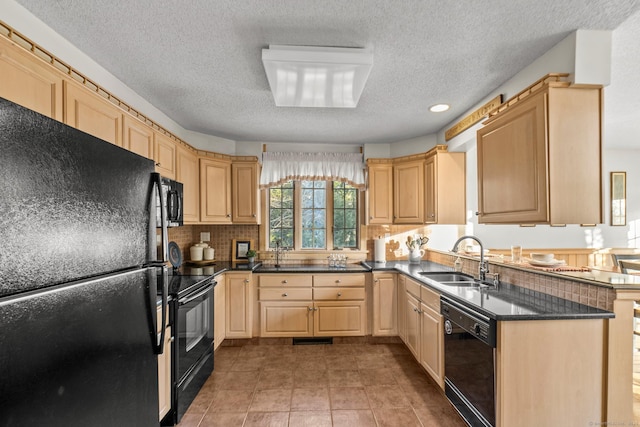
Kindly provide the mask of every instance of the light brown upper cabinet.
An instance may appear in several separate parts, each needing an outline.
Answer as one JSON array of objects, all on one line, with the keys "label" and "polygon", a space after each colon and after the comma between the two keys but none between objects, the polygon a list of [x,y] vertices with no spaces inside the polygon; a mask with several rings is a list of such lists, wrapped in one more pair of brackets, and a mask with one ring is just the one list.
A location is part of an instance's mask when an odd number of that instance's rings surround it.
[{"label": "light brown upper cabinet", "polygon": [[73,127],[118,146],[123,147],[123,112],[117,107],[101,97],[85,88],[75,84],[75,82],[64,81],[65,108],[64,122]]},{"label": "light brown upper cabinet", "polygon": [[178,145],[176,151],[176,181],[183,183],[183,220],[185,224],[190,223],[198,223],[200,219],[200,197],[199,166],[197,153],[193,150],[184,146]]},{"label": "light brown upper cabinet", "polygon": [[393,222],[396,224],[424,224],[424,159],[418,160],[411,160],[394,163],[393,167],[394,175],[394,215]]},{"label": "light brown upper cabinet", "polygon": [[140,121],[125,115],[124,118],[124,148],[149,159],[154,159],[154,132],[150,127]]},{"label": "light brown upper cabinet", "polygon": [[393,221],[393,167],[391,160],[377,159],[369,159],[367,162],[368,167],[367,210],[367,224],[391,224]]},{"label": "light brown upper cabinet", "polygon": [[24,50],[4,38],[0,37],[0,86],[0,96],[18,104],[59,121],[63,121],[63,79],[59,72]]},{"label": "light brown upper cabinet", "polygon": [[260,203],[258,179],[259,179],[259,163],[257,161],[233,161],[231,166],[232,174],[232,222],[235,224],[260,224]]},{"label": "light brown upper cabinet", "polygon": [[560,224],[594,224],[602,222],[601,147],[602,117],[602,87],[572,87],[569,83],[544,78],[505,103],[508,107],[498,109],[498,113],[488,119],[477,133],[478,159],[479,223]]},{"label": "light brown upper cabinet", "polygon": [[154,136],[154,159],[156,163],[155,171],[159,173],[164,177],[172,179],[176,179],[176,143],[168,137],[155,131]]},{"label": "light brown upper cabinet", "polygon": [[442,145],[429,152],[425,161],[425,222],[436,224],[466,224],[466,170],[465,153],[459,152],[447,152]]},{"label": "light brown upper cabinet", "polygon": [[232,220],[231,209],[231,161],[223,159],[200,158],[200,220],[202,223],[225,224],[231,224]]}]

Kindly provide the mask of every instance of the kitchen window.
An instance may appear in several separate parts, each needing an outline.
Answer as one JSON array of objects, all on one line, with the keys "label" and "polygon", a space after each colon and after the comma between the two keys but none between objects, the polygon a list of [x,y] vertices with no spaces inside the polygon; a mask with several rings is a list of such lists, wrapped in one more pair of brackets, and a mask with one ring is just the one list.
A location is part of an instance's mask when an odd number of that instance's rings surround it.
[{"label": "kitchen window", "polygon": [[356,188],[346,183],[334,181],[315,181],[302,180],[298,181],[288,181],[280,185],[269,187],[269,210],[269,248],[274,248],[278,239],[281,246],[298,250],[331,250],[339,248],[357,248],[359,232],[358,224],[359,194]]}]

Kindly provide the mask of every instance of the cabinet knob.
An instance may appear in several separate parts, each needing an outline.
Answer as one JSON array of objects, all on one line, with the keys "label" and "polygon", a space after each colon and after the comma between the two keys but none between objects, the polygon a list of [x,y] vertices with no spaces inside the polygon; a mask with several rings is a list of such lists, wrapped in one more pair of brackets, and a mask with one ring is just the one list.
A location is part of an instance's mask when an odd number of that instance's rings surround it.
[{"label": "cabinet knob", "polygon": [[479,216],[480,214],[479,210],[478,212],[477,210],[475,213],[476,216]]},{"label": "cabinet knob", "polygon": [[252,214],[252,217],[255,218],[256,216],[256,214]]},{"label": "cabinet knob", "polygon": [[315,309],[312,307],[308,307],[308,311],[312,311]]},{"label": "cabinet knob", "polygon": [[287,293],[283,293],[282,295],[283,297],[287,297],[289,295]]},{"label": "cabinet knob", "polygon": [[414,307],[413,310],[415,312],[419,311],[418,310],[418,309]]},{"label": "cabinet knob", "polygon": [[369,219],[372,220],[373,218],[374,217],[370,216]]},{"label": "cabinet knob", "polygon": [[435,213],[434,215],[433,213],[429,215],[432,219],[433,218],[435,217]]},{"label": "cabinet knob", "polygon": [[318,308],[316,307],[315,306],[313,310],[315,311],[318,311]]},{"label": "cabinet knob", "polygon": [[379,279],[374,279],[374,282],[379,282]]},{"label": "cabinet knob", "polygon": [[342,293],[340,292],[339,291],[337,295],[338,297],[342,296]]},{"label": "cabinet knob", "polygon": [[247,279],[245,279],[244,282],[246,284],[248,284],[250,281]]},{"label": "cabinet knob", "polygon": [[159,162],[154,164],[159,167],[160,165],[161,167],[161,163]]},{"label": "cabinet knob", "polygon": [[282,280],[281,284],[282,283],[285,284],[289,282],[286,280]]},{"label": "cabinet knob", "polygon": [[231,217],[231,214],[227,214],[226,216],[227,218]]},{"label": "cabinet knob", "polygon": [[337,283],[341,283],[341,281],[342,280],[338,279],[334,282]]}]

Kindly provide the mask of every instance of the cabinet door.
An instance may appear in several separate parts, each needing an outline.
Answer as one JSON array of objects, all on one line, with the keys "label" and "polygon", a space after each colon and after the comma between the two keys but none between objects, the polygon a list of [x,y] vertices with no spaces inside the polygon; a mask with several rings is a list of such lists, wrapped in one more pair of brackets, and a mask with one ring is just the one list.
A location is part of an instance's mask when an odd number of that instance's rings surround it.
[{"label": "cabinet door", "polygon": [[198,158],[196,153],[182,146],[178,146],[176,153],[176,181],[183,183],[183,217],[184,223],[195,223],[199,222],[200,207],[199,174]]},{"label": "cabinet door", "polygon": [[398,303],[397,314],[397,322],[398,334],[402,341],[406,343],[406,295],[405,276],[401,274],[397,275],[397,299]]},{"label": "cabinet door", "polygon": [[226,338],[252,338],[253,291],[252,278],[251,273],[226,273],[226,305],[225,310],[226,322]]},{"label": "cabinet door", "polygon": [[394,171],[394,223],[399,224],[420,224],[424,223],[424,171],[423,160],[395,164],[393,167]]},{"label": "cabinet door", "polygon": [[120,109],[84,87],[80,87],[73,83],[64,81],[65,99],[65,110],[64,121],[68,125],[111,143],[121,147],[123,146],[123,114]]},{"label": "cabinet door", "polygon": [[419,315],[420,307],[420,302],[413,296],[408,291],[405,295],[406,306],[405,317],[405,329],[406,327],[405,343],[416,359],[420,361],[420,313]]},{"label": "cabinet door", "polygon": [[342,301],[328,302],[315,303],[313,324],[314,328],[314,336],[364,336],[366,327],[366,314],[364,301]]},{"label": "cabinet door", "polygon": [[154,133],[152,129],[143,123],[124,114],[124,143],[123,147],[126,149],[149,159],[154,159]]},{"label": "cabinet door", "polygon": [[546,93],[530,95],[507,112],[479,130],[477,134],[479,223],[510,223],[546,222],[548,218],[548,177],[547,168],[546,101]]},{"label": "cabinet door", "polygon": [[267,301],[262,301],[260,304],[260,337],[301,337],[313,335],[313,305],[312,301],[283,302]]},{"label": "cabinet door", "polygon": [[217,283],[214,289],[214,349],[219,347],[225,338],[226,311],[225,307],[226,301],[226,295],[225,276],[223,275],[216,278]]},{"label": "cabinet door", "polygon": [[[171,373],[171,354],[172,328],[167,324],[164,326],[166,327],[163,354],[158,355],[158,379],[159,413],[159,421],[169,412],[171,406],[172,382]],[[161,308],[158,308],[157,313],[157,319],[162,319]],[[169,318],[167,314],[167,322]]]},{"label": "cabinet door", "polygon": [[377,336],[394,336],[398,335],[397,320],[397,301],[396,274],[374,274],[373,279],[373,322],[372,335]]},{"label": "cabinet door", "polygon": [[368,201],[367,206],[368,224],[391,224],[393,221],[393,166],[390,164],[372,164],[368,166],[368,187],[367,191]]},{"label": "cabinet door", "polygon": [[41,61],[4,38],[0,38],[0,89],[0,96],[18,104],[59,121],[63,121],[63,79],[60,74]]},{"label": "cabinet door", "polygon": [[433,156],[426,159],[424,168],[425,184],[425,223],[438,223],[437,211],[438,209],[437,202],[437,171],[436,156]]},{"label": "cabinet door", "polygon": [[420,312],[421,320],[420,363],[436,382],[444,389],[444,342],[443,317],[422,302]]},{"label": "cabinet door", "polygon": [[231,164],[232,172],[232,223],[247,224],[260,224],[258,176],[259,176],[259,166],[257,162],[235,162]]},{"label": "cabinet door", "polygon": [[200,220],[205,223],[230,224],[232,219],[231,212],[231,165],[229,161],[200,158],[200,196],[201,200],[200,209]]},{"label": "cabinet door", "polygon": [[164,177],[172,179],[176,179],[176,143],[168,137],[156,132],[154,134],[154,159],[156,164],[155,170]]}]

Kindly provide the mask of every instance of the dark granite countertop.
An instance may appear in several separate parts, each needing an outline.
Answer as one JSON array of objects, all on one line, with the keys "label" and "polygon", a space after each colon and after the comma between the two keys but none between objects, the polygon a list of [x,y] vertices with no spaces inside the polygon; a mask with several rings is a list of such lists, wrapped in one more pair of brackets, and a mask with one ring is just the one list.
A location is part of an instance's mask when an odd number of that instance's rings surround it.
[{"label": "dark granite countertop", "polygon": [[445,296],[479,311],[487,316],[500,321],[513,320],[545,320],[601,318],[613,318],[614,314],[608,311],[581,304],[564,299],[506,283],[501,283],[499,289],[444,285],[420,273],[424,272],[453,271],[452,267],[428,261],[424,261],[419,264],[411,264],[406,261],[394,261],[385,263],[369,262],[363,263],[374,271],[395,271],[400,272],[414,279],[423,285],[433,289]]}]

